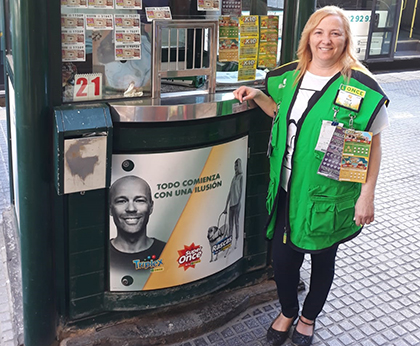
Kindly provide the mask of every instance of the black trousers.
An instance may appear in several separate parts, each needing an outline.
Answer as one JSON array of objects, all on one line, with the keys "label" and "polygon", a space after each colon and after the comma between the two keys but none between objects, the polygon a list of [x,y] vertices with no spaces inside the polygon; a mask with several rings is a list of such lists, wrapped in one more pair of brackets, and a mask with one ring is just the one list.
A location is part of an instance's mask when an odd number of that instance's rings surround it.
[{"label": "black trousers", "polygon": [[[294,250],[288,245],[283,243],[284,215],[281,211],[283,208],[279,205],[279,214],[277,218],[277,223],[272,245],[272,254],[274,273],[274,277],[277,287],[278,296],[282,309],[283,316],[290,318],[298,315],[299,307],[297,288],[300,277],[300,271],[304,258],[304,253]],[[311,274],[309,291],[303,303],[302,315],[309,320],[315,320],[322,310],[333,282],[335,265],[335,260],[338,244],[331,248],[316,254],[311,254]]]}]

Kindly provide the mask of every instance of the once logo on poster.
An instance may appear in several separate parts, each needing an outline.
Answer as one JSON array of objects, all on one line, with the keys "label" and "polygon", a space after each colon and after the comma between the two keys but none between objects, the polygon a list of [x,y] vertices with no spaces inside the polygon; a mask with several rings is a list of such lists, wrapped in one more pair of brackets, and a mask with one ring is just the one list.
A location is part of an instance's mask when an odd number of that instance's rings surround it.
[{"label": "once logo on poster", "polygon": [[178,260],[179,268],[183,267],[185,272],[188,268],[195,268],[196,264],[201,262],[202,250],[202,246],[198,245],[197,246],[193,243],[189,246],[185,246],[184,244],[184,249],[182,250],[178,250],[179,257]]}]

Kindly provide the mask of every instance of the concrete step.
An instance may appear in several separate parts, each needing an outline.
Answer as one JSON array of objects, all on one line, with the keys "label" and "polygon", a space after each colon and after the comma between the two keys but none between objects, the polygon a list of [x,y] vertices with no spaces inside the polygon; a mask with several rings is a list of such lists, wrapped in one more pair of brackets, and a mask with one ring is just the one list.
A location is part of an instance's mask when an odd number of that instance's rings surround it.
[{"label": "concrete step", "polygon": [[398,41],[397,44],[397,52],[412,51],[416,51],[420,53],[420,40],[414,39],[409,39],[407,40]]}]

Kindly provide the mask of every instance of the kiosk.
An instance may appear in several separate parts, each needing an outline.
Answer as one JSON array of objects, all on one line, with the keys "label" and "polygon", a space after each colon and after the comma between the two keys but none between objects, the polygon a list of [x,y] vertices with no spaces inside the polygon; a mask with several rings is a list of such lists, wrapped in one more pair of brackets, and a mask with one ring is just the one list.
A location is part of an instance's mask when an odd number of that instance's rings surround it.
[{"label": "kiosk", "polygon": [[[51,345],[69,327],[75,328],[120,321],[125,311],[134,315],[194,300],[219,290],[245,287],[265,280],[271,276],[269,253],[263,232],[266,219],[265,198],[268,181],[268,163],[266,152],[271,122],[253,103],[238,104],[231,92],[238,84],[229,85],[218,83],[218,72],[235,63],[222,64],[217,59],[219,18],[223,1],[206,2],[185,0],[163,1],[117,0],[51,0],[14,2],[6,0],[4,10],[10,21],[6,22],[6,62],[12,193],[19,233],[19,245],[21,249],[25,346]],[[256,76],[245,82],[262,87],[264,75],[259,69]],[[133,244],[140,239],[145,242],[134,250]],[[240,1],[232,1],[235,12]]]}]

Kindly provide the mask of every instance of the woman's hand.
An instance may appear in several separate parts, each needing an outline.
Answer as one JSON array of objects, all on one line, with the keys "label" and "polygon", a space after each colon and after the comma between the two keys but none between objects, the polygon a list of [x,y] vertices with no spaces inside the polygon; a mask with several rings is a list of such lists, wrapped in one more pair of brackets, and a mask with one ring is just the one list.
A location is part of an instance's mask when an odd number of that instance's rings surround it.
[{"label": "woman's hand", "polygon": [[249,100],[254,100],[257,105],[268,115],[271,117],[275,116],[277,108],[277,105],[272,98],[268,96],[263,92],[261,90],[246,86],[241,86],[233,92],[234,97],[241,102]]},{"label": "woman's hand", "polygon": [[258,94],[258,93],[262,93],[260,90],[253,88],[245,86],[241,86],[233,92],[234,95],[236,99],[238,99],[241,103],[244,101],[256,98]]},{"label": "woman's hand", "polygon": [[356,225],[361,226],[366,225],[364,224],[369,224],[374,221],[374,199],[373,195],[369,196],[360,195],[356,203],[355,208],[355,221]]}]

